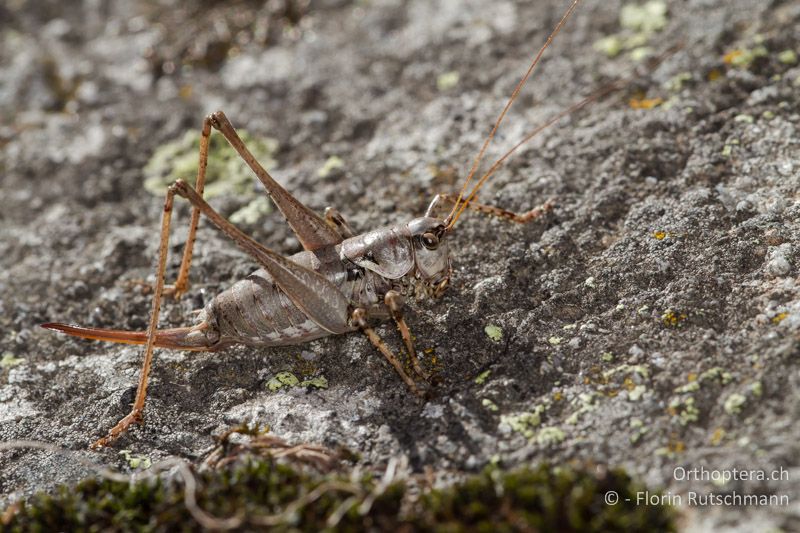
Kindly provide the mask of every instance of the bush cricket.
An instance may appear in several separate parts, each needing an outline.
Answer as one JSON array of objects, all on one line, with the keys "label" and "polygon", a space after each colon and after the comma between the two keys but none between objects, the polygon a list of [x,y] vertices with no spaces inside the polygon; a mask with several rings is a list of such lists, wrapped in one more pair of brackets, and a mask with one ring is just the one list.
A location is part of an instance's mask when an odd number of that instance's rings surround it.
[{"label": "bush cricket", "polygon": [[[361,331],[389,362],[414,395],[425,396],[417,380],[428,381],[417,359],[412,337],[404,317],[404,302],[406,297],[438,297],[447,288],[452,272],[447,240],[466,207],[520,223],[535,220],[550,207],[550,202],[521,214],[475,202],[476,194],[490,176],[523,144],[550,125],[610,91],[601,91],[562,111],[526,136],[492,165],[469,189],[492,138],[544,53],[581,0],[573,0],[515,88],[478,153],[457,197],[446,194],[436,195],[423,216],[401,224],[357,235],[338,211],[329,207],[321,218],[276,182],[251,154],[224,113],[220,111],[208,115],[203,122],[197,176],[194,188],[180,179],[168,188],[165,199],[149,327],[143,332],[98,329],[55,323],[42,324],[45,328],[88,339],[144,345],[144,361],[132,410],[92,446],[96,448],[110,445],[134,423],[141,424],[154,348],[200,351],[216,351],[235,344],[270,347],[303,343],[328,335]],[[256,175],[305,250],[287,258],[259,244],[219,214],[202,198],[211,130],[220,132]],[[199,218],[201,213],[259,264],[259,269],[216,296],[200,312],[194,326],[161,330],[157,329],[162,296],[169,293],[179,298],[188,289],[188,277]],[[164,284],[173,201],[176,195],[185,198],[193,205],[188,235],[177,280],[171,287]],[[372,326],[376,322],[390,319],[396,323],[411,363],[411,375]],[[443,219],[436,216],[446,202],[453,207]]]}]

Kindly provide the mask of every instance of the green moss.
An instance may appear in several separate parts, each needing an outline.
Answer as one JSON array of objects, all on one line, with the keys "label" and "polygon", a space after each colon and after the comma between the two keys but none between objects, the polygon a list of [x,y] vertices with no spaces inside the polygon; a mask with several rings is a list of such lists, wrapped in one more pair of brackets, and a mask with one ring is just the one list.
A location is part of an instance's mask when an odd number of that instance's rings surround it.
[{"label": "green moss", "polygon": [[[198,166],[200,135],[199,131],[187,131],[184,136],[157,149],[144,168],[145,189],[157,196],[164,196],[168,186],[178,179],[194,184]],[[250,169],[221,135],[212,133],[209,143],[209,152],[204,197],[209,198],[224,195],[234,195],[245,198],[255,198],[257,194],[261,194],[255,186],[257,182]],[[268,170],[277,166],[273,157],[278,147],[276,140],[269,138],[258,138],[240,130],[239,135],[259,162]]]},{"label": "green moss", "polygon": [[[552,531],[673,531],[670,509],[634,505],[637,488],[625,474],[615,470],[600,478],[570,468],[552,468],[544,465],[537,468],[504,473],[490,469],[458,486],[445,491],[435,491],[423,496],[420,507],[430,516],[427,523],[414,522],[419,528],[440,531],[512,531],[529,530]],[[602,497],[611,490],[618,492],[621,504],[605,505]]]},{"label": "green moss", "polygon": [[[284,513],[290,505],[295,511],[284,514],[273,529],[277,531],[318,531],[329,528],[329,517],[341,508],[341,519],[334,529],[344,531],[382,530],[435,531],[508,531],[531,530],[558,531],[674,531],[672,510],[667,507],[635,505],[637,492],[644,490],[621,471],[613,470],[600,475],[577,469],[546,466],[505,472],[493,467],[448,489],[427,491],[415,498],[403,482],[395,482],[383,491],[374,491],[379,482],[366,477],[353,483],[348,476],[301,473],[287,466],[267,461],[239,463],[214,471],[197,474],[197,506],[217,518],[242,517],[237,531],[257,530],[260,517]],[[93,531],[194,531],[200,528],[186,505],[183,483],[177,478],[164,479],[154,478],[133,484],[88,479],[72,487],[62,487],[53,494],[38,494],[23,503],[3,529],[10,531],[88,530]],[[297,505],[298,499],[323,486],[329,487],[312,503]],[[619,504],[604,504],[604,497],[610,490],[619,494]],[[369,494],[379,494],[371,505],[363,505]]]}]

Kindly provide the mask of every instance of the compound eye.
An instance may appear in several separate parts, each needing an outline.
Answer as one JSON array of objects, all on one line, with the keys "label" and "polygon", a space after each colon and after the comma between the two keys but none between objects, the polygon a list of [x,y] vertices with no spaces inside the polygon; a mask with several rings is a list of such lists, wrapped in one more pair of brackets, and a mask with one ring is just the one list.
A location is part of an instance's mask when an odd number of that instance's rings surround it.
[{"label": "compound eye", "polygon": [[421,236],[421,240],[426,249],[435,250],[439,245],[439,238],[435,234],[430,232],[426,232]]}]

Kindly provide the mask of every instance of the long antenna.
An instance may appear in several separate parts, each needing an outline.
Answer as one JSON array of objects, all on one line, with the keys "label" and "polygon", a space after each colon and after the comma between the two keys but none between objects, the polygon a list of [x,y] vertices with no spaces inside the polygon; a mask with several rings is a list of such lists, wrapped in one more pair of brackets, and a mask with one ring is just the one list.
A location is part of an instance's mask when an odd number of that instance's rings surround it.
[{"label": "long antenna", "polygon": [[[482,186],[509,157],[523,145],[556,122],[582,108],[588,104],[616,91],[625,88],[642,75],[634,71],[633,75],[610,83],[548,119],[546,122],[537,127],[516,144],[494,163],[485,174],[481,177],[467,197],[460,205],[456,205],[448,216],[450,219],[447,228],[451,229]],[[683,48],[685,43],[679,42],[668,49],[660,55],[648,62],[647,69],[653,70],[670,56]]]},{"label": "long antenna", "polygon": [[507,159],[523,145],[543,131],[561,119],[570,115],[588,104],[601,98],[606,95],[619,89],[625,86],[628,83],[619,81],[610,84],[602,89],[588,96],[556,114],[537,127],[516,144],[494,163],[484,175],[479,180],[453,217],[448,228],[452,228],[469,203],[473,200],[478,191],[482,186]]},{"label": "long antenna", "polygon": [[484,142],[479,152],[474,161],[470,171],[460,192],[453,208],[445,219],[448,229],[452,226],[452,220],[458,209],[459,205],[468,186],[477,171],[478,167],[484,156],[486,150],[494,137],[496,132],[508,111],[518,96],[521,90],[532,74],[544,53],[551,43],[554,38],[559,32],[577,6],[580,0],[573,0],[573,1],[534,58],[525,74],[516,86],[510,97],[495,123],[490,133]]}]

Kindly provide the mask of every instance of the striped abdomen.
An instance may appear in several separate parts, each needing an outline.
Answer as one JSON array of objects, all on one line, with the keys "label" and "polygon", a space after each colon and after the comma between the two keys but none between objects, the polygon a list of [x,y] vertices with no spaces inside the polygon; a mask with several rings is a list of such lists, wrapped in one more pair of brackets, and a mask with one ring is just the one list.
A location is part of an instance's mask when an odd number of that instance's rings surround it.
[{"label": "striped abdomen", "polygon": [[[219,335],[218,348],[235,343],[263,346],[274,346],[304,343],[331,334],[306,316],[276,284],[265,270],[259,269],[215,297],[204,309],[204,318]],[[339,257],[338,250],[332,248],[327,252],[301,252],[291,257],[293,261],[315,270],[337,285],[350,301],[358,305],[370,305],[378,301],[380,290],[385,282],[372,274],[354,265],[348,270]]]}]

